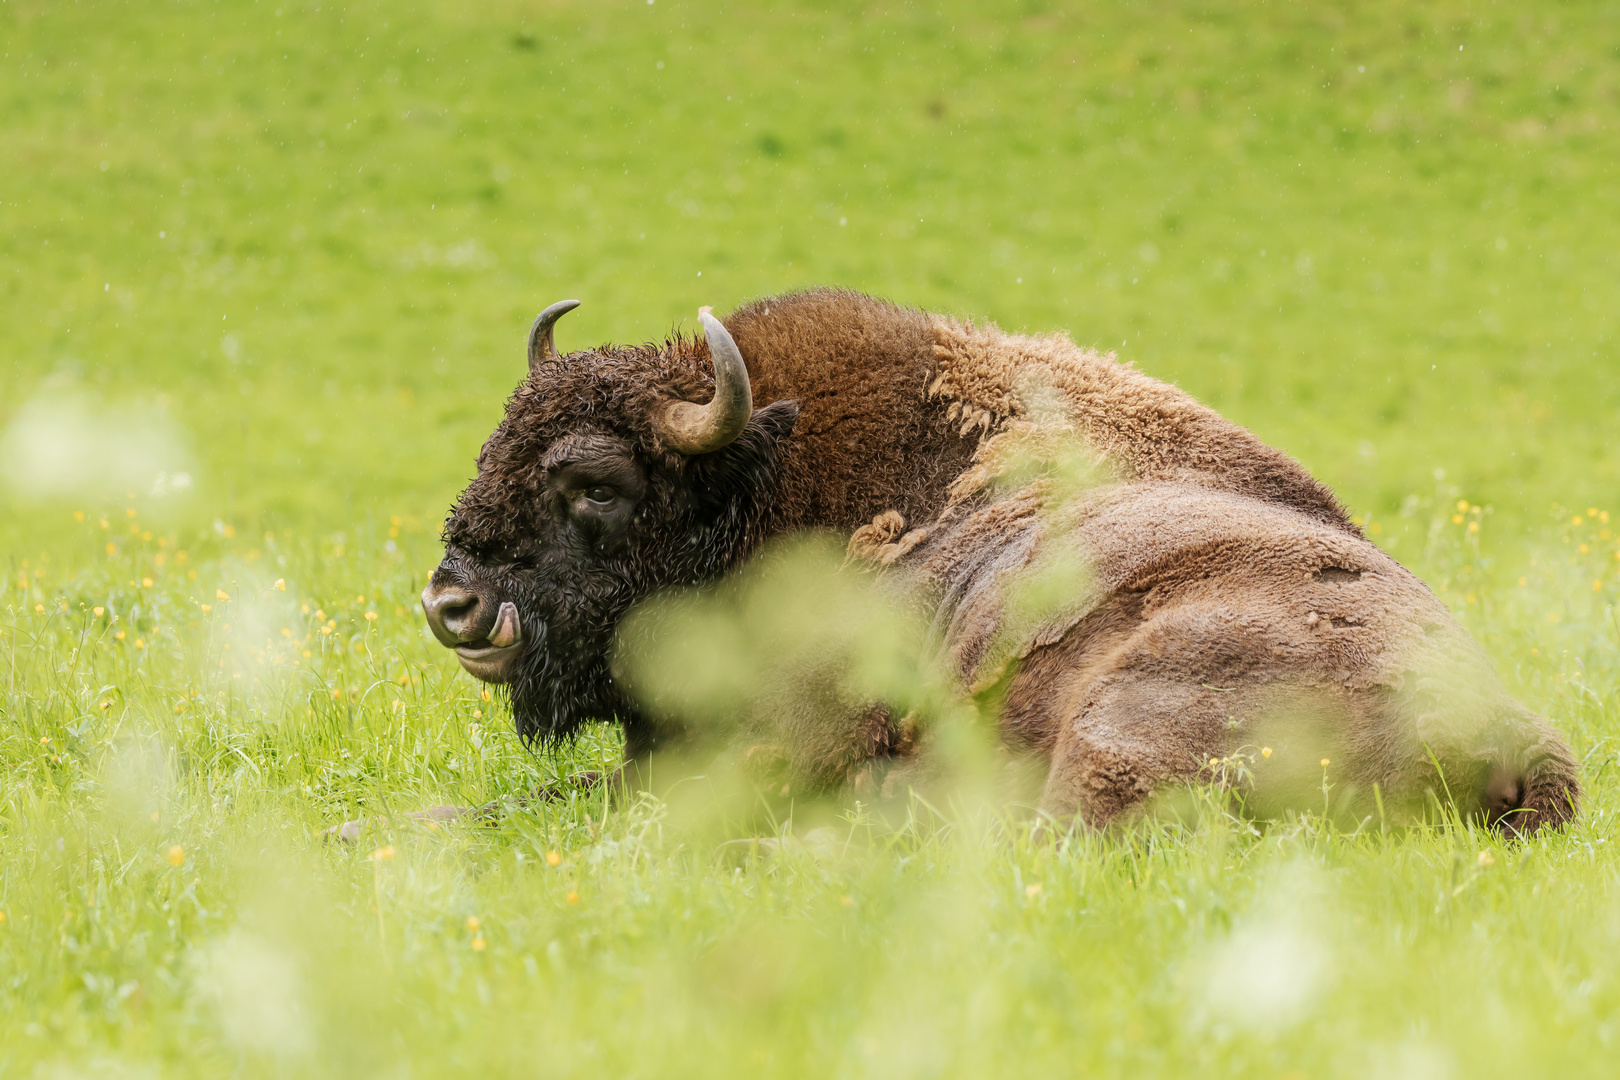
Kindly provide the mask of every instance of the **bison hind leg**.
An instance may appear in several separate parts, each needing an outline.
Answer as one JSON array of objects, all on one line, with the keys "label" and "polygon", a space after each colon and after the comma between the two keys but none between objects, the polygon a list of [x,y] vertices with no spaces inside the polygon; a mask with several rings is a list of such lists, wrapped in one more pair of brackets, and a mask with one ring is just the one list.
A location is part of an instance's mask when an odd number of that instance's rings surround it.
[{"label": "bison hind leg", "polygon": [[1064,722],[1053,747],[1051,763],[1040,808],[1060,821],[1077,816],[1088,825],[1100,828],[1141,807],[1166,785],[1198,780],[1210,758],[1222,756],[1233,740],[1232,717],[1236,694],[1216,692],[1201,684],[1150,674],[1125,672],[1107,677],[1089,691]]},{"label": "bison hind leg", "polygon": [[1058,817],[1078,814],[1086,823],[1100,827],[1152,800],[1156,811],[1178,814],[1194,796],[1184,785],[1208,783],[1237,799],[1230,808],[1248,818],[1277,818],[1298,810],[1325,814],[1348,825],[1373,811],[1375,772],[1368,769],[1353,710],[1337,690],[1283,683],[1247,684],[1237,677],[1212,681],[1196,677],[1126,670],[1101,679],[1065,724],[1055,744],[1042,809]]}]

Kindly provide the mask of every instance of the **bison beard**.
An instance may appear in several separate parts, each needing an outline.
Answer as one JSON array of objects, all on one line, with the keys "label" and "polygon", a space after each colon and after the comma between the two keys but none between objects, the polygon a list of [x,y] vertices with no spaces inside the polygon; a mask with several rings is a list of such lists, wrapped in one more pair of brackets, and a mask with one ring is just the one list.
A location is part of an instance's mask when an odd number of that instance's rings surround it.
[{"label": "bison beard", "polygon": [[[544,635],[525,652],[510,683],[496,689],[508,697],[519,735],[528,743],[549,746],[575,734],[582,724],[594,718],[617,718],[629,728],[641,726],[634,706],[616,687],[607,668],[607,654],[616,624],[628,607],[633,595],[609,577],[601,590],[575,590],[560,603],[554,593],[549,599],[514,589],[513,594],[524,598],[527,610],[550,610]],[[549,600],[553,607],[541,607],[543,600]]]},{"label": "bison beard", "polygon": [[496,585],[500,592],[517,600],[521,611],[544,614],[525,630],[530,642],[510,682],[497,689],[509,699],[519,736],[533,745],[548,746],[573,736],[586,721],[615,719],[624,726],[632,749],[649,750],[679,733],[648,724],[633,699],[615,682],[608,664],[616,630],[631,605],[666,588],[708,584],[728,574],[759,542],[763,519],[774,498],[780,449],[799,411],[794,402],[780,402],[758,411],[739,438],[718,453],[685,461],[679,473],[655,477],[644,507],[643,519],[663,526],[649,531],[620,556],[588,567],[560,563],[537,575],[514,571]]},{"label": "bison beard", "polygon": [[[1059,336],[1025,337],[835,289],[758,300],[719,322],[703,310],[705,337],[557,355],[551,326],[574,302],[549,307],[530,331],[529,368],[445,527],[447,554],[423,598],[431,626],[475,674],[504,683],[523,739],[542,745],[568,738],[588,719],[620,721],[632,760],[693,734],[685,723],[616,679],[609,662],[633,607],[672,589],[713,586],[750,560],[768,539],[808,531],[847,542],[852,568],[926,613],[961,700],[994,700],[1000,742],[1048,768],[1042,809],[1103,826],[1172,784],[1212,779],[1208,766],[1272,731],[1279,742],[1266,767],[1320,788],[1319,758],[1333,760],[1336,782],[1370,800],[1445,801],[1512,832],[1558,825],[1574,816],[1580,799],[1574,757],[1547,721],[1508,698],[1482,652],[1422,583],[1368,541],[1330,492],[1295,462],[1177,390]],[[781,753],[802,778],[859,783],[863,762],[926,753],[927,733],[881,703],[856,703],[851,715],[791,730],[839,742],[813,754]],[[1083,560],[1087,574],[1038,619],[1019,616],[1008,598],[1051,557]],[[1077,447],[1096,469],[1081,490],[1054,495]],[[505,652],[506,633],[508,602],[522,619],[522,653]],[[468,657],[480,651],[516,659],[497,670]],[[812,698],[775,693],[785,715]]]}]

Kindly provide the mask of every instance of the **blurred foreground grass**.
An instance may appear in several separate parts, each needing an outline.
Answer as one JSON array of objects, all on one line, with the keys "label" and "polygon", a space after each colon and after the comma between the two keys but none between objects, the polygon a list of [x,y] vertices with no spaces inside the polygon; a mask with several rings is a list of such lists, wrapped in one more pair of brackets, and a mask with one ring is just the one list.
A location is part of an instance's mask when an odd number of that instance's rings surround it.
[{"label": "blurred foreground grass", "polygon": [[[1341,1075],[1606,1074],[1617,1037],[1616,664],[1616,356],[1620,23],[1604,5],[1203,6],[705,7],[669,3],[430,5],[62,5],[0,4],[0,613],[0,1075],[439,1074],[971,1075],[1025,1073]],[[321,847],[314,830],[353,814],[505,797],[615,754],[605,728],[563,754],[528,755],[500,711],[422,635],[415,596],[437,556],[436,525],[521,370],[522,330],[544,302],[579,295],[561,344],[657,337],[699,306],[824,281],[1099,344],[1186,388],[1304,460],[1369,521],[1369,532],[1429,580],[1487,646],[1513,692],[1560,723],[1586,765],[1589,809],[1569,833],[1510,848],[1465,829],[1342,836],[1307,818],[1255,831],[1218,813],[1129,835],[1035,842],[1025,821],[962,801],[880,826],[862,813],[775,850],[700,842],[655,804],[611,813],[589,792],[481,828],[399,829],[351,851]]]}]

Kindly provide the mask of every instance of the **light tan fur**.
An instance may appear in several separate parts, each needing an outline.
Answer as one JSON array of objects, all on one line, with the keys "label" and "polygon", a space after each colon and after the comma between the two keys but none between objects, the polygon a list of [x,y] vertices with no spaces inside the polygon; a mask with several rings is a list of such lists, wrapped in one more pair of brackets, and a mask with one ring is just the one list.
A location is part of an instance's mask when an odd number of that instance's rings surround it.
[{"label": "light tan fur", "polygon": [[996,472],[997,444],[1005,438],[1027,439],[1042,429],[1092,445],[1130,481],[1183,481],[1288,505],[1325,524],[1355,530],[1329,490],[1287,457],[1177,389],[1118,363],[1115,356],[1077,347],[1063,334],[1028,336],[1007,334],[996,328],[934,315],[931,320],[937,369],[927,393],[948,402],[947,419],[960,419],[962,433],[983,432],[973,468],[956,480],[952,493],[959,498],[973,492]]},{"label": "light tan fur", "polygon": [[[998,699],[1005,742],[1051,760],[1042,805],[1049,813],[1104,825],[1172,782],[1235,777],[1259,809],[1311,803],[1334,791],[1345,805],[1410,809],[1439,800],[1524,830],[1568,820],[1579,801],[1573,758],[1547,722],[1508,698],[1481,651],[1422,583],[1364,537],[1329,491],[1296,463],[1182,392],[1058,335],[1023,336],[942,316],[927,317],[933,341],[922,394],[953,433],[974,442],[971,460],[949,483],[939,513],[912,521],[890,506],[850,533],[849,552],[930,597],[939,644],[968,691]],[[1046,562],[1068,557],[1084,574],[1035,613],[1014,611],[1007,598]],[[1074,462],[1090,468],[1086,483],[1074,477]]]}]

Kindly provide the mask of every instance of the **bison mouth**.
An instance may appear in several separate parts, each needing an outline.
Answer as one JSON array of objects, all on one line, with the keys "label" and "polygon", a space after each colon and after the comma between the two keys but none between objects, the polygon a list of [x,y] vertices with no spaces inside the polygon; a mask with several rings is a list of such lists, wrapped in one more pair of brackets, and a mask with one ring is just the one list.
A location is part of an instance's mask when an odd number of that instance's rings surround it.
[{"label": "bison mouth", "polygon": [[428,627],[443,646],[454,651],[461,666],[476,679],[504,687],[520,735],[527,741],[554,742],[567,737],[587,720],[629,716],[630,710],[614,688],[606,663],[607,643],[618,613],[587,608],[560,611],[531,595],[519,582],[493,582],[481,577],[468,581],[459,567],[442,565],[421,596]]},{"label": "bison mouth", "polygon": [[527,644],[523,622],[514,603],[508,600],[498,604],[453,584],[429,584],[423,595],[423,607],[430,628],[441,643],[455,651],[462,666],[477,679],[492,683],[505,683],[511,680]]},{"label": "bison mouth", "polygon": [[517,623],[518,629],[517,638],[506,644],[496,644],[497,638],[493,637],[458,644],[454,648],[458,658],[464,669],[480,680],[493,683],[504,683],[510,681],[526,644],[522,638],[521,623],[516,620],[514,612],[513,621]]}]

